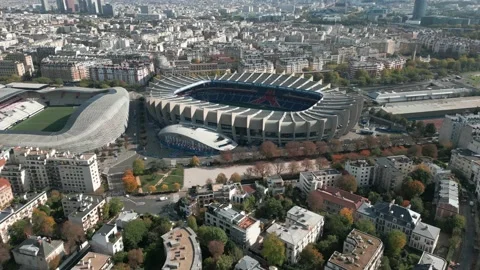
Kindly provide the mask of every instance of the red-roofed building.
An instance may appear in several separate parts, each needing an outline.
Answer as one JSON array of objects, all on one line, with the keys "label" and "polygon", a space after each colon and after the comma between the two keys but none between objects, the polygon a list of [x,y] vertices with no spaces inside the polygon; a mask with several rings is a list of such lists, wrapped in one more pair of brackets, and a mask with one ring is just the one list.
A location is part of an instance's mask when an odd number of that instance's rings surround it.
[{"label": "red-roofed building", "polygon": [[343,208],[347,208],[352,209],[354,214],[359,207],[360,207],[363,202],[368,202],[368,199],[363,197],[343,190],[338,188],[327,186],[313,191],[310,195],[309,201],[310,207],[315,208],[315,210],[322,210],[326,211],[330,213],[337,213]]},{"label": "red-roofed building", "polygon": [[0,178],[0,209],[3,209],[7,206],[9,206],[14,197],[13,196],[12,188],[10,182],[6,179],[4,178]]}]

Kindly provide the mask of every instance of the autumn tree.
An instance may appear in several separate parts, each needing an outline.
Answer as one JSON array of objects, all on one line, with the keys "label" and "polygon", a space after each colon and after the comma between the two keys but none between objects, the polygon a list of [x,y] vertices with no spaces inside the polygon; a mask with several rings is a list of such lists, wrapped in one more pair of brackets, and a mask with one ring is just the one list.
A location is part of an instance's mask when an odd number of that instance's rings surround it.
[{"label": "autumn tree", "polygon": [[44,212],[37,209],[34,209],[32,215],[32,220],[33,232],[37,235],[49,236],[53,236],[54,229],[56,224],[53,218],[54,217],[49,216]]},{"label": "autumn tree", "polygon": [[425,157],[426,156],[436,159],[438,155],[438,150],[436,145],[434,144],[427,144],[422,147],[422,153]]},{"label": "autumn tree", "polygon": [[379,137],[379,143],[380,147],[385,148],[390,147],[391,143],[390,137],[387,135],[382,135],[380,136]]},{"label": "autumn tree", "polygon": [[216,240],[212,241],[211,240],[208,244],[208,249],[213,258],[216,260],[224,253],[224,243],[220,241]]},{"label": "autumn tree", "polygon": [[311,160],[307,158],[302,161],[302,166],[304,169],[304,170],[308,171],[313,169],[314,165],[313,161],[311,161]]},{"label": "autumn tree", "polygon": [[424,164],[423,163],[419,165],[408,175],[413,179],[418,180],[422,182],[425,186],[431,183],[433,177],[431,173],[429,168]]},{"label": "autumn tree", "polygon": [[345,207],[341,209],[339,214],[345,218],[348,222],[349,225],[352,225],[353,223],[353,210]]},{"label": "autumn tree", "polygon": [[223,173],[219,173],[216,178],[216,183],[220,184],[224,184],[226,183],[228,179],[226,175]]},{"label": "autumn tree", "polygon": [[278,156],[278,152],[279,152],[278,148],[273,142],[269,141],[264,141],[261,145],[259,151],[260,149],[260,153],[267,158],[272,158]]},{"label": "autumn tree", "polygon": [[316,144],[316,150],[319,155],[323,155],[329,152],[330,150],[330,148],[326,142],[322,141],[317,141]]},{"label": "autumn tree", "polygon": [[271,233],[266,236],[263,242],[263,248],[261,252],[261,253],[264,259],[265,258],[269,265],[273,265],[282,266],[286,258],[285,253],[285,247],[284,243],[280,240],[276,234]]},{"label": "autumn tree", "polygon": [[220,155],[223,161],[225,161],[227,163],[231,162],[233,159],[233,155],[232,151],[228,150],[229,151],[222,151],[221,150]]},{"label": "autumn tree", "polygon": [[352,175],[346,174],[348,175],[342,175],[339,179],[337,184],[339,188],[349,192],[356,192],[357,190],[357,183],[356,178]]},{"label": "autumn tree", "polygon": [[322,203],[323,201],[320,194],[316,191],[311,191],[308,196],[307,199],[307,203],[310,209],[315,212],[322,210]]},{"label": "autumn tree", "polygon": [[56,256],[48,262],[48,265],[49,269],[57,269],[59,265],[61,260],[61,257],[62,256],[58,255]]},{"label": "autumn tree", "polygon": [[373,149],[377,147],[379,143],[379,140],[375,137],[371,135],[367,136],[366,135],[365,142],[366,144],[368,149]]},{"label": "autumn tree", "polygon": [[126,170],[122,179],[123,181],[124,186],[125,190],[126,191],[130,193],[135,191],[137,189],[138,185],[138,184],[132,171],[133,170]]},{"label": "autumn tree", "polygon": [[336,139],[332,139],[330,142],[330,147],[333,152],[337,153],[342,151],[343,149],[343,144],[340,140]]},{"label": "autumn tree", "polygon": [[230,176],[230,177],[229,181],[234,183],[238,183],[241,182],[242,178],[240,174],[236,172],[234,173]]},{"label": "autumn tree", "polygon": [[128,252],[128,262],[129,266],[133,269],[138,269],[136,268],[143,264],[144,260],[143,252],[141,248],[137,249],[133,249],[129,251]]},{"label": "autumn tree", "polygon": [[316,144],[311,141],[305,141],[301,143],[303,151],[303,155],[308,156],[314,155],[316,152]]},{"label": "autumn tree", "polygon": [[282,174],[285,170],[285,162],[282,160],[276,159],[272,164],[273,170],[276,175],[278,175]]},{"label": "autumn tree", "polygon": [[422,195],[425,190],[425,187],[423,183],[421,181],[415,180],[408,180],[404,182],[402,186],[402,191],[405,198],[410,199],[416,196]]},{"label": "autumn tree", "polygon": [[148,185],[147,188],[148,192],[151,193],[155,192],[156,191],[156,187],[153,185]]},{"label": "autumn tree", "polygon": [[75,250],[72,249],[78,244],[82,243],[86,240],[86,236],[84,231],[83,228],[78,225],[74,224],[70,221],[67,221],[62,224],[60,231],[61,237],[66,243],[66,249],[69,253]]},{"label": "autumn tree", "polygon": [[7,261],[9,261],[11,257],[10,253],[10,249],[8,245],[4,243],[0,243],[0,265],[4,265]]},{"label": "autumn tree", "polygon": [[310,243],[304,248],[300,254],[300,258],[298,263],[300,267],[300,269],[311,270],[322,269],[322,268],[324,261],[323,255],[315,248],[314,244]]},{"label": "autumn tree", "polygon": [[197,156],[193,156],[191,159],[190,164],[193,167],[198,167],[200,164],[200,160]]},{"label": "autumn tree", "polygon": [[285,146],[285,150],[286,150],[289,157],[295,157],[299,156],[303,154],[301,150],[301,145],[300,143],[295,141],[290,141],[292,142],[288,142]]},{"label": "autumn tree", "polygon": [[406,244],[407,242],[407,238],[405,234],[401,231],[396,229],[391,231],[390,231],[387,236],[387,246],[386,244],[387,253],[393,256],[398,256]]},{"label": "autumn tree", "polygon": [[145,165],[143,160],[137,158],[133,163],[133,174],[137,176],[143,174],[145,169]]},{"label": "autumn tree", "polygon": [[265,162],[260,161],[255,163],[253,168],[254,170],[254,174],[259,177],[261,177],[263,178],[268,176],[271,175],[271,171],[272,169],[270,164]]},{"label": "autumn tree", "polygon": [[174,183],[173,186],[173,190],[178,191],[181,189],[181,185],[178,183]]},{"label": "autumn tree", "polygon": [[160,187],[160,191],[164,192],[169,190],[167,189],[169,188],[167,184],[162,184]]},{"label": "autumn tree", "polygon": [[422,147],[419,145],[414,145],[410,147],[407,151],[407,155],[409,156],[420,157],[422,154]]},{"label": "autumn tree", "polygon": [[296,161],[291,161],[288,165],[288,170],[290,174],[295,174],[299,172],[300,168],[300,166],[298,162]]},{"label": "autumn tree", "polygon": [[321,169],[328,167],[330,163],[329,162],[326,158],[320,157],[316,159],[315,162],[318,168]]}]

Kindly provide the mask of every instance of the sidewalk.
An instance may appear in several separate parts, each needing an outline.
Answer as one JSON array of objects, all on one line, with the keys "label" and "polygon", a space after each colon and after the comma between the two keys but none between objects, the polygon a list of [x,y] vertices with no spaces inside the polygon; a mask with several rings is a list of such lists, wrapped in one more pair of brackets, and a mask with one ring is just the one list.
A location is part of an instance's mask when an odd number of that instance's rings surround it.
[{"label": "sidewalk", "polygon": [[174,169],[170,169],[165,175],[164,173],[164,176],[158,180],[158,181],[154,186],[156,187],[162,183],[164,179],[168,177],[171,173],[173,170]]},{"label": "sidewalk", "polygon": [[143,191],[141,181],[139,176],[136,176],[137,185],[139,186],[138,191],[138,193],[143,193]]}]

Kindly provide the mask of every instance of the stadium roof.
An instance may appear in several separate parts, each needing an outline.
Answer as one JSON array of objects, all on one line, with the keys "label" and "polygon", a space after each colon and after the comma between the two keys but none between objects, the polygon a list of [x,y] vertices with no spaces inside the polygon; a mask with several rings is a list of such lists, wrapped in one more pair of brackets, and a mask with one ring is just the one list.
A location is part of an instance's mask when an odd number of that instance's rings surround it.
[{"label": "stadium roof", "polygon": [[30,83],[23,83],[13,82],[15,83],[11,83],[7,84],[7,87],[18,89],[31,90],[37,90],[42,89],[48,86],[48,84]]},{"label": "stadium roof", "polygon": [[220,151],[226,151],[234,149],[238,145],[233,140],[217,132],[203,127],[198,127],[193,125],[179,124],[174,125],[170,125],[164,128],[160,131],[158,135],[172,134],[184,136],[208,146],[213,149]]}]

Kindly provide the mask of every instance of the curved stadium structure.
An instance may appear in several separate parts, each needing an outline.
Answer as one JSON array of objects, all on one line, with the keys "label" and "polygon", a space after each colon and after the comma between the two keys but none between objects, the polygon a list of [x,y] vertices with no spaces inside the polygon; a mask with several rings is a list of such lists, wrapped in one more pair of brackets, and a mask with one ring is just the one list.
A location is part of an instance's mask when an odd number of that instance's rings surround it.
[{"label": "curved stadium structure", "polygon": [[362,97],[347,95],[312,80],[290,75],[259,73],[233,73],[220,76],[195,78],[181,76],[164,78],[150,83],[147,96],[147,107],[150,114],[162,125],[166,126],[174,124],[180,124],[207,128],[232,139],[239,144],[259,144],[265,140],[269,140],[279,144],[283,144],[295,140],[326,140],[346,134],[357,122],[361,113],[363,102]]},{"label": "curved stadium structure", "polygon": [[[107,89],[98,89],[73,87],[55,88],[37,90],[1,89],[0,100],[0,108],[7,108],[13,104],[18,104],[20,99],[27,104],[10,111],[17,112],[24,109],[28,103],[43,104],[46,108],[60,106],[76,107],[64,125],[56,132],[39,131],[24,131],[16,130],[14,125],[13,129],[0,130],[0,144],[6,146],[37,147],[43,149],[53,149],[78,153],[89,151],[103,146],[114,141],[123,134],[128,124],[129,104],[129,93],[123,88],[118,87]],[[0,123],[10,120],[7,115],[0,115]],[[34,113],[27,117],[35,117]]]}]

